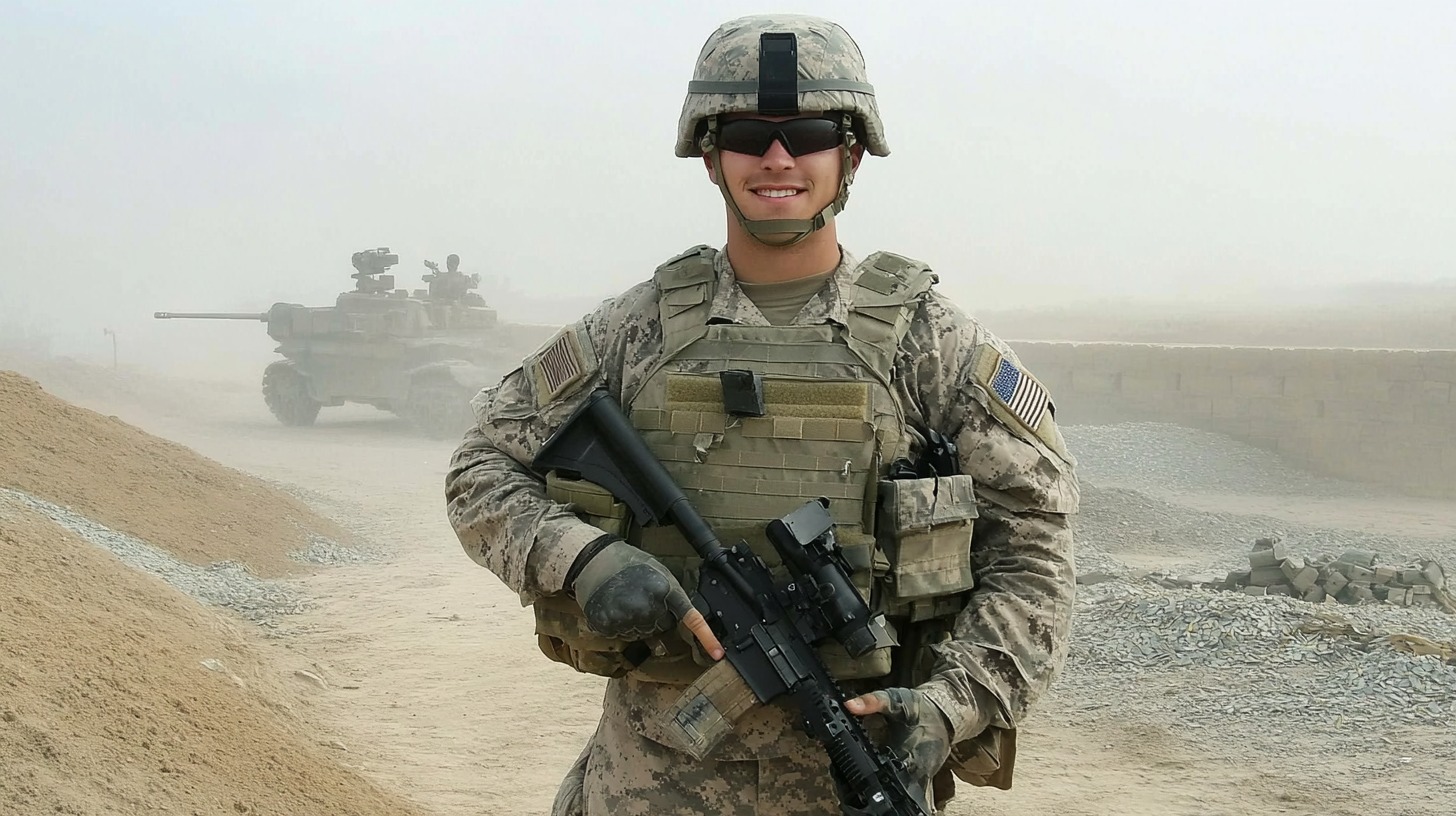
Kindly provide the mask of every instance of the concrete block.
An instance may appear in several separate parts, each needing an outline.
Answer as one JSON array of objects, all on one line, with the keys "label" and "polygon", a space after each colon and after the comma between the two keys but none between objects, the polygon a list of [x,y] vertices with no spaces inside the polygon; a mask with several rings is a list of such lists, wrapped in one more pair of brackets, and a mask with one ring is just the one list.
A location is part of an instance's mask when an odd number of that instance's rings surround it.
[{"label": "concrete block", "polygon": [[1402,569],[1399,574],[1399,579],[1401,583],[1407,586],[1412,586],[1428,583],[1422,570],[1418,569]]},{"label": "concrete block", "polygon": [[1304,570],[1307,566],[1303,558],[1297,555],[1293,555],[1281,561],[1280,566],[1286,576],[1292,578]]},{"label": "concrete block", "polygon": [[1445,406],[1451,404],[1453,387],[1451,383],[1424,379],[1394,383],[1391,392],[1392,398],[1396,401],[1415,404]]},{"label": "concrete block", "polygon": [[1286,545],[1277,542],[1271,549],[1257,549],[1252,551],[1249,556],[1249,563],[1251,568],[1276,566],[1289,557]]},{"label": "concrete block", "polygon": [[1339,601],[1349,604],[1367,603],[1375,601],[1374,595],[1368,583],[1351,583],[1342,589],[1336,596]]},{"label": "concrete block", "polygon": [[1344,392],[1341,384],[1337,379],[1329,378],[1325,379],[1307,376],[1286,376],[1284,380],[1282,394],[1286,398],[1313,400],[1340,399]]},{"label": "concrete block", "polygon": [[1226,375],[1202,373],[1183,373],[1179,381],[1179,390],[1186,394],[1206,397],[1217,396],[1230,396],[1232,392],[1232,379],[1230,375]]},{"label": "concrete block", "polygon": [[1369,551],[1357,549],[1348,549],[1339,557],[1338,561],[1369,568],[1373,566],[1375,559],[1375,554]]},{"label": "concrete block", "polygon": [[1322,583],[1327,592],[1332,594],[1337,593],[1348,584],[1348,579],[1343,573],[1335,571],[1331,571],[1324,574],[1324,578]]},{"label": "concrete block", "polygon": [[1405,606],[1409,605],[1410,596],[1408,590],[1393,588],[1388,588],[1388,593],[1384,599],[1386,602],[1394,605]]},{"label": "concrete block", "polygon": [[1432,587],[1425,585],[1417,585],[1408,590],[1409,594],[1413,596],[1434,596],[1435,593]]},{"label": "concrete block", "polygon": [[1347,564],[1345,572],[1351,583],[1355,583],[1372,584],[1374,577],[1374,570],[1364,567],[1352,564]]},{"label": "concrete block", "polygon": [[1393,567],[1382,566],[1375,568],[1372,583],[1379,585],[1387,584],[1396,576],[1397,572]]},{"label": "concrete block", "polygon": [[1252,596],[1263,596],[1267,594],[1267,588],[1262,586],[1251,586],[1243,587],[1243,593]]},{"label": "concrete block", "polygon": [[1265,588],[1265,594],[1271,596],[1278,596],[1295,597],[1299,595],[1292,587],[1287,584],[1275,584]]},{"label": "concrete block", "polygon": [[1285,377],[1277,375],[1259,374],[1236,374],[1231,376],[1231,389],[1234,394],[1262,397],[1283,397]]},{"label": "concrete block", "polygon": [[1434,561],[1427,561],[1423,563],[1423,575],[1426,580],[1425,583],[1437,589],[1444,589],[1446,585],[1446,581],[1443,567],[1438,563]]},{"label": "concrete block", "polygon": [[1078,369],[1072,372],[1072,390],[1075,395],[1110,395],[1120,393],[1120,384],[1121,374],[1114,372],[1087,370]]},{"label": "concrete block", "polygon": [[1249,582],[1252,585],[1266,587],[1284,583],[1288,580],[1280,566],[1269,566],[1251,570]]},{"label": "concrete block", "polygon": [[1250,571],[1246,570],[1236,570],[1228,573],[1224,583],[1224,588],[1232,590],[1244,587],[1249,584],[1250,576]]},{"label": "concrete block", "polygon": [[1176,403],[1177,411],[1181,416],[1192,419],[1205,419],[1212,416],[1211,399],[1207,396],[1182,393]]},{"label": "concrete block", "polygon": [[1325,589],[1319,586],[1313,586],[1304,591],[1303,600],[1314,603],[1323,603],[1326,599],[1327,595]]},{"label": "concrete block", "polygon": [[1308,593],[1311,589],[1316,588],[1318,579],[1319,571],[1316,567],[1306,566],[1296,574],[1290,578],[1290,585],[1296,590],[1302,593]]},{"label": "concrete block", "polygon": [[1122,372],[1119,391],[1128,398],[1146,395],[1176,392],[1179,384],[1177,374],[1168,372]]}]

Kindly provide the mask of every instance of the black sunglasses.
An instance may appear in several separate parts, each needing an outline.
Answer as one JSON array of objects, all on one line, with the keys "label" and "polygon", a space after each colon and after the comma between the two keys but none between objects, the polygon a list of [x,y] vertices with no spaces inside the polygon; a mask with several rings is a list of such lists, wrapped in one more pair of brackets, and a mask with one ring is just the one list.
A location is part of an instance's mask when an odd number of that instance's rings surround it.
[{"label": "black sunglasses", "polygon": [[723,122],[719,127],[717,146],[723,150],[761,157],[777,139],[791,156],[798,157],[838,147],[842,142],[842,129],[839,122],[829,118],[799,118],[783,121],[771,121],[759,119],[736,119]]}]

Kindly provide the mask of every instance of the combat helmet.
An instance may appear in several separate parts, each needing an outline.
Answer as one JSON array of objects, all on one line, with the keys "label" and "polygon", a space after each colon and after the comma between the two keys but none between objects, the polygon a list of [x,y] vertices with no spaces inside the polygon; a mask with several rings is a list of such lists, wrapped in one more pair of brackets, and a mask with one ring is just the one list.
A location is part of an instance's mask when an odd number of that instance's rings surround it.
[{"label": "combat helmet", "polygon": [[[827,19],[800,15],[775,14],[743,17],[723,24],[705,41],[686,95],[678,126],[675,152],[678,157],[707,156],[712,163],[721,194],[743,228],[761,242],[781,247],[796,243],[823,226],[846,206],[854,169],[850,148],[861,142],[872,156],[889,155],[882,123],[860,49],[844,28]],[[834,200],[812,219],[752,220],[745,218],[724,182],[716,139],[720,114],[751,113],[794,116],[804,113],[842,114],[842,170],[839,190]],[[790,235],[789,239],[768,241],[768,235]]]}]

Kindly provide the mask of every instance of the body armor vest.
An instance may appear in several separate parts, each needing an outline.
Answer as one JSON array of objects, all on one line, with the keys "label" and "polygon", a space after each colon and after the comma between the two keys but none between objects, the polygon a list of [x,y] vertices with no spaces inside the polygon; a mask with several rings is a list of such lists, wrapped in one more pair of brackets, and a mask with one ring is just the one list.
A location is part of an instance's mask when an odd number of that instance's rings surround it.
[{"label": "body armor vest", "polygon": [[[635,394],[622,394],[631,420],[683,491],[727,544],[743,540],[776,571],[782,569],[778,554],[765,538],[764,526],[816,497],[828,496],[837,538],[857,586],[875,611],[886,611],[893,626],[955,615],[971,587],[970,540],[976,509],[969,477],[953,476],[932,480],[883,481],[890,461],[909,453],[904,410],[890,385],[892,362],[919,300],[935,280],[926,267],[888,253],[875,253],[856,268],[850,288],[848,325],[751,326],[707,323],[717,281],[711,249],[702,247],[656,270],[664,351]],[[595,635],[587,629],[574,599],[561,597],[537,601],[537,631],[545,654],[583,671],[615,677],[627,673],[658,682],[689,684],[709,662],[683,639],[669,633],[640,666],[627,658],[628,644]],[[583,518],[658,557],[690,592],[696,585],[700,559],[674,528],[637,526],[624,506],[595,484],[548,476],[548,496],[576,505]],[[877,677],[890,673],[892,648],[886,647],[854,660],[835,642],[820,648],[828,669],[841,679]],[[763,417],[728,414],[720,372],[745,369],[762,377]]]}]

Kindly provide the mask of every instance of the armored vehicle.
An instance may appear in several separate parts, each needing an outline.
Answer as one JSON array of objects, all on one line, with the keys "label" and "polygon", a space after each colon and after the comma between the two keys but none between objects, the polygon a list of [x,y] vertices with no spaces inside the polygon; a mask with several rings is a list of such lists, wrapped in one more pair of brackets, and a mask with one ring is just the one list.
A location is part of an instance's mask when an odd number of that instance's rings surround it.
[{"label": "armored vehicle", "polygon": [[157,319],[247,320],[264,322],[282,357],[265,368],[262,381],[263,400],[277,419],[287,426],[313,425],[321,409],[350,402],[368,404],[398,414],[432,437],[457,437],[473,422],[469,401],[480,388],[492,384],[528,351],[477,292],[479,277],[458,271],[458,256],[451,255],[446,273],[427,260],[431,273],[423,276],[430,288],[411,292],[395,288],[394,276],[387,271],[400,260],[385,247],[353,253],[355,289],[339,294],[333,306],[311,307],[290,303],[275,303],[264,313],[154,313]]}]

